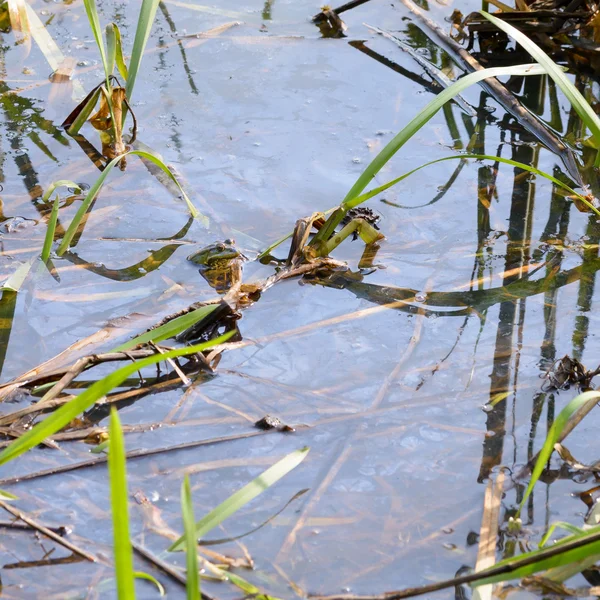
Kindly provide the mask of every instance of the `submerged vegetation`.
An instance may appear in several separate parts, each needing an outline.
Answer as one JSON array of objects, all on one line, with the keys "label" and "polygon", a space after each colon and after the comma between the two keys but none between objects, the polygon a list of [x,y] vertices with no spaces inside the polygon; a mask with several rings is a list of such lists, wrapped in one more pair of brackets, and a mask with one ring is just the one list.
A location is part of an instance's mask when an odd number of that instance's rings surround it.
[{"label": "submerged vegetation", "polygon": [[[135,598],[138,578],[154,586],[152,593],[163,596],[167,587],[152,573],[135,570],[136,556],[186,589],[188,600],[208,597],[203,590],[207,582],[229,582],[247,597],[270,599],[304,596],[331,600],[408,598],[454,587],[458,598],[467,583],[479,598],[504,597],[512,588],[491,588],[491,584],[514,580],[531,590],[573,597],[565,582],[580,573],[594,581],[590,572],[600,557],[600,527],[595,499],[583,524],[546,520],[544,533],[535,548],[523,519],[556,451],[566,467],[595,478],[599,468],[577,462],[562,443],[600,399],[591,382],[600,370],[587,371],[577,358],[554,362],[555,355],[543,355],[549,367],[546,389],[536,395],[537,402],[570,385],[581,390],[557,415],[549,414],[547,436],[537,455],[530,446],[526,465],[509,470],[502,458],[503,447],[488,448],[478,481],[488,481],[476,563],[448,578],[440,570],[428,575],[436,581],[413,587],[397,580],[398,591],[358,594],[350,589],[325,596],[301,589],[273,562],[288,595],[281,594],[282,584],[240,575],[241,567],[251,568],[254,560],[238,540],[262,529],[306,491],[297,492],[282,508],[245,533],[208,541],[205,536],[303,463],[310,448],[291,437],[296,448],[277,461],[267,456],[270,467],[232,493],[217,492],[224,500],[195,522],[194,488],[187,470],[176,477],[181,531],[170,528],[147,498],[133,496],[145,508],[152,531],[169,540],[156,555],[131,532],[129,475],[134,459],[217,445],[266,435],[296,433],[294,428],[269,415],[255,422],[241,409],[218,401],[226,415],[234,415],[256,425],[251,431],[127,452],[124,432],[152,431],[162,425],[123,427],[118,410],[139,399],[169,389],[183,389],[181,404],[196,387],[220,374],[219,362],[226,351],[235,355],[263,342],[242,339],[238,324],[244,311],[263,311],[262,295],[280,282],[294,278],[327,289],[344,289],[376,306],[358,309],[352,320],[382,310],[396,309],[418,319],[406,347],[368,410],[376,415],[419,338],[424,317],[465,317],[459,339],[472,315],[480,320],[476,351],[490,308],[497,306],[507,327],[498,330],[498,343],[512,335],[518,302],[524,318],[524,300],[543,294],[547,333],[552,327],[557,291],[579,280],[584,287],[579,299],[591,306],[600,234],[582,244],[583,265],[562,267],[567,230],[560,223],[560,236],[546,234],[542,256],[517,243],[531,235],[531,210],[510,212],[505,267],[498,284],[484,287],[485,254],[494,245],[489,220],[500,164],[514,167],[515,187],[539,177],[551,183],[554,202],[563,202],[563,221],[571,206],[589,215],[590,231],[595,232],[599,215],[597,169],[600,159],[600,121],[594,108],[593,91],[572,80],[568,70],[513,23],[503,3],[496,3],[502,11],[495,16],[482,9],[470,22],[493,24],[492,39],[479,38],[481,50],[494,43],[505,50],[511,38],[536,63],[471,65],[472,72],[452,80],[433,65],[436,97],[407,122],[364,168],[340,203],[326,211],[298,215],[292,232],[269,244],[265,239],[255,245],[251,261],[231,240],[211,244],[189,256],[215,292],[159,319],[154,310],[143,326],[111,305],[110,318],[130,319],[131,327],[113,326],[79,335],[74,344],[0,384],[0,398],[8,407],[0,417],[5,442],[0,453],[0,465],[8,465],[37,447],[51,455],[60,444],[75,440],[94,441],[93,458],[26,472],[2,478],[2,506],[21,500],[10,486],[107,463],[112,521],[115,590],[120,599]],[[198,211],[174,172],[155,151],[135,139],[144,126],[134,114],[133,93],[160,1],[142,0],[130,58],[119,25],[113,21],[103,30],[95,0],[82,0],[105,75],[62,122],[65,132],[78,143],[101,173],[86,191],[82,183],[58,178],[40,196],[47,225],[42,246],[3,283],[4,322],[12,322],[18,295],[36,261],[60,282],[55,262],[66,258],[79,265],[71,247],[77,245],[109,174],[116,167],[126,173],[128,156],[137,156],[160,183],[171,187],[185,202],[192,219],[179,233],[163,240],[174,244],[159,261],[153,254],[122,279],[132,281],[163,265],[183,241],[193,223],[216,226]],[[376,213],[363,205],[422,171],[459,160],[456,176],[469,160],[480,165],[480,177],[488,182],[479,186],[478,243],[472,277],[467,287],[436,292],[428,283],[422,290],[364,282],[375,271],[382,240],[392,238]],[[380,184],[394,156],[453,102],[478,122],[466,147],[455,144],[454,153],[411,166],[405,173]],[[536,135],[521,160],[486,153],[480,137],[491,115],[471,107],[461,94],[480,83],[516,116],[516,125]],[[556,130],[521,105],[515,95],[495,79],[506,76],[513,83],[547,76],[569,102],[574,140],[559,139]],[[32,25],[34,12],[25,0],[8,0],[6,10],[19,44],[34,41],[56,50],[48,62],[56,72],[57,45]],[[488,411],[488,438],[504,438],[509,379],[504,363],[494,374]],[[367,2],[363,0],[335,9],[326,6],[314,19],[324,33],[339,40],[347,34],[340,15]],[[102,562],[101,554],[62,539],[49,528],[18,511],[17,517],[88,563]],[[541,143],[558,153],[567,173],[556,167],[551,173],[539,168],[530,151]],[[81,202],[67,228],[60,226],[61,213],[74,202],[61,204],[59,192],[65,188]],[[209,544],[239,542],[244,559],[234,559],[206,548]],[[511,489],[518,489],[518,504],[506,510],[505,522],[500,522],[502,496]],[[352,238],[363,246],[356,272],[345,259]],[[302,511],[281,549],[289,549],[309,517]],[[119,280],[104,264],[86,263],[85,270]],[[220,233],[241,234],[243,243],[259,242],[217,219]],[[329,483],[341,471],[345,458],[340,458],[322,480]],[[231,24],[192,37],[201,42],[228,30]],[[97,132],[101,151],[81,135]],[[534,436],[542,406],[537,403],[531,423]],[[545,19],[547,9],[534,7],[531,19]],[[169,554],[185,551],[185,569]],[[178,294],[183,285],[170,278],[170,294]],[[291,237],[286,258],[274,254]],[[462,34],[470,18],[452,21]],[[424,22],[437,36],[447,35],[425,18]],[[284,372],[275,389],[289,391]],[[104,572],[96,586],[108,589],[109,581]],[[423,12],[408,0],[402,0],[416,16]],[[507,351],[502,347],[494,358],[495,369]],[[11,330],[1,341],[3,362]],[[153,225],[140,214],[140,231]],[[371,28],[393,41],[396,37],[378,28]],[[273,4],[267,1],[262,14],[269,14]],[[321,487],[308,505],[320,499]],[[139,230],[129,241],[144,238]],[[497,563],[497,548],[506,552]],[[350,454],[350,443],[338,456]],[[176,42],[188,35],[174,33]],[[355,489],[347,481],[340,489]],[[553,339],[544,346],[555,350]],[[446,357],[430,373],[435,375]],[[532,277],[543,268],[544,277]]]}]

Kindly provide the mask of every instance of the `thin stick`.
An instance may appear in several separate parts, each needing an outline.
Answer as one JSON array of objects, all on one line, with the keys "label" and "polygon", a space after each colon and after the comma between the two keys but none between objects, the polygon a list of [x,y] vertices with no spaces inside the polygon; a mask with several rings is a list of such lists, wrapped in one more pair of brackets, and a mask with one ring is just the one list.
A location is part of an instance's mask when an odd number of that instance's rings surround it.
[{"label": "thin stick", "polygon": [[39,406],[51,401],[55,398],[66,388],[71,384],[74,379],[84,371],[93,360],[93,356],[86,356],[79,359],[70,367],[68,369],[60,380],[52,386],[44,396],[40,400],[37,404]]},{"label": "thin stick", "polygon": [[[220,437],[190,442],[187,442],[172,446],[153,449],[143,449],[130,451],[125,454],[127,460],[145,457],[173,451],[195,448],[201,446],[249,438],[270,433],[277,430],[261,430],[246,433]],[[28,474],[11,477],[0,480],[0,485],[7,485],[16,483],[21,481],[30,480],[63,473],[107,463],[107,456],[100,456],[100,457],[83,461],[69,465],[54,467]]]},{"label": "thin stick", "polygon": [[435,583],[403,590],[387,592],[380,594],[363,595],[345,594],[338,594],[326,596],[318,595],[309,595],[310,600],[398,600],[410,598],[461,585],[470,583],[491,577],[511,573],[521,568],[564,553],[568,551],[577,549],[600,541],[600,532],[583,539],[581,538],[542,550],[533,555],[502,566],[497,566],[481,572],[474,573]]},{"label": "thin stick", "polygon": [[[0,521],[0,528],[5,529],[9,529],[30,532],[35,532],[35,529],[26,523],[22,523],[18,521]],[[69,530],[64,526],[60,526],[58,527],[48,527],[49,530],[61,536],[66,534]]]},{"label": "thin stick", "polygon": [[[187,386],[191,385],[191,380],[183,372],[177,363],[173,359],[169,358],[167,360],[173,369],[182,381],[183,385],[187,387]],[[150,341],[149,344],[157,353],[164,354],[164,351],[159,348],[154,342]]]},{"label": "thin stick", "polygon": [[25,514],[2,500],[0,500],[0,507],[4,509],[34,529],[35,529],[42,533],[63,547],[91,562],[97,562],[97,559],[91,554],[69,542],[58,535],[50,529],[42,525]]}]

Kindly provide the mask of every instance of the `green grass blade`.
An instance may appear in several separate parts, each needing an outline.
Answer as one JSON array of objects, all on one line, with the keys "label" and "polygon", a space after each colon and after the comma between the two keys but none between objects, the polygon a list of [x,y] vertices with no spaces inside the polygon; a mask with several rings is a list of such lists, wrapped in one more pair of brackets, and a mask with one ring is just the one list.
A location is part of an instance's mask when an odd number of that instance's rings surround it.
[{"label": "green grass blade", "polygon": [[0,499],[7,501],[18,500],[18,497],[4,490],[0,490]]},{"label": "green grass blade", "polygon": [[184,528],[186,543],[186,552],[187,600],[200,600],[200,588],[197,546],[195,534],[195,523],[193,506],[190,483],[188,474],[186,472],[181,489],[181,495],[182,517]]},{"label": "green grass blade", "polygon": [[596,143],[600,145],[600,119],[595,113],[593,109],[584,97],[567,77],[562,69],[538,46],[527,36],[508,23],[484,11],[479,11],[483,16],[518,42],[544,69],[560,88],[591,133]]},{"label": "green grass blade", "polygon": [[95,0],[84,0],[84,5],[90,26],[99,50],[105,73],[105,79],[111,74],[108,70],[108,65],[106,52],[102,35],[102,30],[101,28],[96,5]]},{"label": "green grass blade", "polygon": [[56,194],[48,224],[41,256],[42,261],[45,262],[49,259],[52,246],[54,239],[58,217],[59,201],[60,199],[58,194]]},{"label": "green grass blade", "polygon": [[134,43],[129,65],[129,71],[126,86],[126,97],[131,104],[133,90],[142,59],[142,58],[159,3],[159,0],[143,0],[139,16]]},{"label": "green grass blade", "polygon": [[224,342],[235,333],[231,331],[219,337],[204,343],[177,349],[153,356],[125,365],[102,379],[94,383],[75,398],[55,411],[34,427],[21,436],[0,453],[0,465],[7,463],[40,443],[45,439],[60,430],[77,416],[87,409],[138,370],[170,358],[184,356],[202,351]]},{"label": "green grass blade", "polygon": [[139,344],[150,341],[157,343],[163,340],[171,338],[195,324],[216,309],[218,305],[214,304],[200,307],[195,310],[174,319],[165,324],[154,329],[146,332],[124,343],[111,351],[118,352],[127,350]]},{"label": "green grass blade", "polygon": [[488,570],[480,571],[482,576],[489,570],[494,572],[525,562],[529,563],[510,571],[490,576],[476,582],[472,585],[477,586],[520,578],[542,571],[558,568],[570,564],[574,565],[578,563],[584,570],[588,557],[600,554],[600,527],[595,527],[583,533],[569,536],[558,541],[549,547],[523,554],[499,562]]},{"label": "green grass blade", "polygon": [[[264,491],[297,466],[303,461],[309,451],[308,446],[289,454],[272,466],[251,482],[233,494],[226,500],[214,509],[195,525],[195,539],[203,537],[207,533]],[[169,548],[170,552],[182,550],[185,544],[186,533]]]},{"label": "green grass blade", "polygon": [[81,109],[77,114],[77,116],[66,130],[69,135],[77,135],[88,119],[98,104],[98,99],[100,96],[100,88],[103,87],[99,85],[96,89],[89,93],[87,97],[84,100],[85,103]]},{"label": "green grass blade", "polygon": [[49,185],[48,188],[41,198],[44,203],[48,202],[51,196],[56,189],[60,187],[70,187],[82,191],[78,184],[70,180],[57,180]]},{"label": "green grass blade", "polygon": [[416,172],[426,167],[449,160],[477,159],[478,160],[490,160],[499,162],[520,168],[545,178],[552,182],[566,191],[570,194],[575,196],[591,210],[599,216],[600,212],[587,198],[580,194],[563,182],[551,175],[532,166],[513,160],[491,155],[482,155],[469,153],[445,157],[428,162],[370,191],[342,204],[342,208],[347,210],[355,207],[384,191],[392,187]]},{"label": "green grass blade", "polygon": [[585,533],[585,530],[582,529],[566,522],[555,522],[549,527],[547,531],[542,538],[539,543],[539,548],[543,548],[547,543],[554,532],[557,528],[561,528],[566,530],[572,534],[578,534]]},{"label": "green grass blade", "polygon": [[105,27],[106,42],[107,46],[107,56],[106,60],[107,64],[107,72],[109,76],[113,74],[116,61],[117,48],[116,35],[114,29],[117,26],[113,23],[111,23]]},{"label": "green grass blade", "polygon": [[111,22],[106,28],[107,52],[107,59],[111,74],[113,73],[115,64],[124,82],[126,82],[128,78],[128,70],[124,59],[121,34],[117,24]]},{"label": "green grass blade", "polygon": [[113,406],[110,413],[108,468],[110,480],[111,502],[111,508],[113,527],[115,573],[119,600],[135,600],[135,582],[133,566],[133,554],[130,540],[129,527],[128,495],[127,486],[125,449],[123,434],[117,411]]},{"label": "green grass blade", "polygon": [[[390,159],[447,103],[467,88],[488,78],[507,75],[518,75],[522,76],[544,74],[545,70],[538,64],[528,64],[509,67],[496,67],[482,70],[466,75],[458,80],[439,94],[428,104],[387,144],[363,171],[343,200],[342,207],[347,205],[360,195]],[[313,239],[310,245],[317,245],[321,242],[328,240],[337,226],[344,217],[345,212],[341,212],[330,218]]]},{"label": "green grass blade", "polygon": [[128,78],[128,69],[124,59],[122,44],[122,39],[120,31],[118,27],[115,23],[112,23],[113,33],[115,38],[116,54],[116,65],[119,72],[124,82],[126,82]]},{"label": "green grass blade", "polygon": [[546,465],[554,449],[554,445],[558,440],[563,429],[573,414],[589,403],[596,403],[600,398],[600,392],[591,391],[580,394],[570,401],[561,411],[552,425],[545,441],[534,468],[528,485],[519,508],[519,515],[530,495],[535,484],[538,480]]},{"label": "green grass blade", "polygon": [[117,157],[108,163],[96,181],[91,187],[69,226],[62,241],[56,253],[60,256],[67,250],[72,240],[75,235],[82,220],[94,199],[99,192],[105,180],[115,166],[120,162],[122,158],[128,155],[137,155],[147,159],[157,166],[176,184],[184,199],[192,216],[202,221],[205,226],[209,220],[197,210],[173,174],[159,156],[151,152],[140,150],[131,150]]},{"label": "green grass blade", "polygon": [[156,578],[149,574],[144,572],[136,571],[133,574],[136,579],[143,579],[153,583],[156,587],[161,597],[163,597],[166,595],[166,591],[164,587]]},{"label": "green grass blade", "polygon": [[445,104],[467,88],[487,78],[508,75],[539,75],[546,72],[540,65],[529,64],[510,67],[495,67],[471,73],[461,78],[439,94],[425,107],[395,136],[373,160],[362,173],[345,197],[344,202],[351,201],[360,194],[383,167],[407,141],[411,139]]}]

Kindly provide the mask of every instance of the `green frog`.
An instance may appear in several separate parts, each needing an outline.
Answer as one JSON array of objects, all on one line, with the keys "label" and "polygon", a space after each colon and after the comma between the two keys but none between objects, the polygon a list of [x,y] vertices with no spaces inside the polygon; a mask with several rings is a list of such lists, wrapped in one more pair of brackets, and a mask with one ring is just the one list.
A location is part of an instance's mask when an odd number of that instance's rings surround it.
[{"label": "green frog", "polygon": [[199,271],[206,281],[219,293],[225,293],[236,283],[241,280],[242,270],[242,265],[246,258],[235,246],[235,240],[229,239],[222,242],[218,242],[211,244],[188,256],[188,260],[200,266]]}]

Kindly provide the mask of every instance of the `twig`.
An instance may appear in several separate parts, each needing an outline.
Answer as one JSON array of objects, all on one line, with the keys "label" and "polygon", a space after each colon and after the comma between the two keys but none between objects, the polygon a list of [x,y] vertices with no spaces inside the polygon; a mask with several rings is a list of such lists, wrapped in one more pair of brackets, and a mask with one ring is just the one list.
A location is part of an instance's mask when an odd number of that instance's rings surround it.
[{"label": "twig", "polygon": [[51,402],[55,398],[66,388],[70,385],[75,378],[88,368],[88,367],[93,361],[94,357],[92,355],[80,358],[67,370],[60,380],[53,385],[37,404],[37,406],[40,406],[47,402]]},{"label": "twig", "polygon": [[[145,457],[168,452],[179,450],[189,449],[201,446],[249,438],[270,433],[277,430],[267,431],[261,430],[246,433],[220,437],[190,442],[187,442],[172,446],[153,449],[140,449],[127,452],[125,456],[127,460]],[[54,467],[28,474],[11,477],[0,480],[0,485],[7,485],[16,483],[21,481],[30,480],[63,473],[107,463],[107,456],[101,456],[94,459],[90,459],[69,465]]]},{"label": "twig", "polygon": [[326,596],[320,595],[309,595],[310,600],[398,600],[410,598],[461,585],[500,575],[509,574],[521,568],[541,561],[600,541],[600,532],[581,539],[581,538],[555,546],[541,550],[533,555],[522,559],[515,560],[509,564],[494,567],[484,571],[474,573],[435,583],[403,590],[387,592],[380,594],[365,595],[345,594],[338,594]]},{"label": "twig", "polygon": [[[169,358],[167,360],[173,369],[182,381],[183,385],[187,387],[187,386],[191,385],[191,381],[183,372],[177,363],[173,359]],[[150,341],[149,344],[156,352],[160,354],[165,354],[154,342]]]},{"label": "twig", "polygon": [[[26,523],[22,523],[18,521],[0,521],[0,528],[4,529],[21,530],[19,531],[35,532],[35,529]],[[69,531],[67,527],[63,526],[57,527],[48,527],[49,530],[61,536],[66,535]]]},{"label": "twig", "polygon": [[91,562],[97,562],[97,559],[91,554],[69,542],[58,535],[50,529],[42,525],[25,514],[2,500],[0,500],[0,507],[4,509],[31,527],[42,533],[63,547]]},{"label": "twig", "polygon": [[[50,393],[61,384],[60,393],[74,378],[69,375],[75,371],[76,366],[81,361],[88,360],[87,369],[102,363],[144,358],[154,355],[155,351],[149,347],[126,352],[112,352],[101,354],[94,354],[78,359],[72,366],[58,369],[44,373],[33,374],[30,378],[20,377],[6,384],[4,389],[0,387],[0,400],[4,398],[7,394],[21,387],[31,388],[37,385],[61,378],[46,395],[35,404],[22,410],[23,414],[21,416],[43,409],[54,407],[56,392],[50,397]],[[12,423],[11,415],[15,415],[21,411],[17,411],[0,418],[0,426]],[[66,385],[61,385],[66,376]],[[40,370],[42,365],[35,370]],[[52,358],[49,362],[56,360]]]}]

